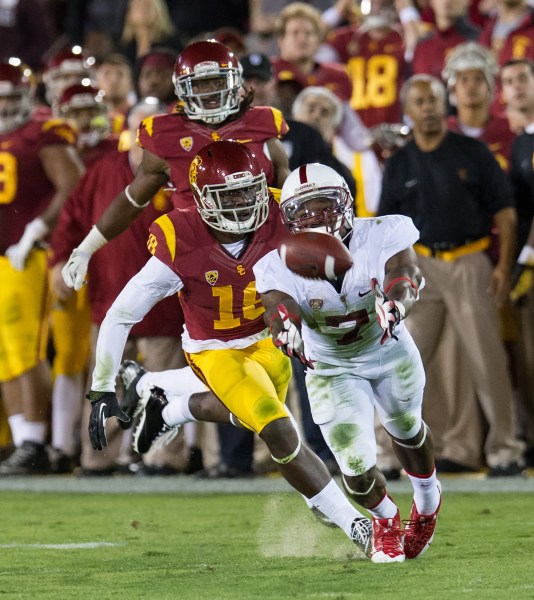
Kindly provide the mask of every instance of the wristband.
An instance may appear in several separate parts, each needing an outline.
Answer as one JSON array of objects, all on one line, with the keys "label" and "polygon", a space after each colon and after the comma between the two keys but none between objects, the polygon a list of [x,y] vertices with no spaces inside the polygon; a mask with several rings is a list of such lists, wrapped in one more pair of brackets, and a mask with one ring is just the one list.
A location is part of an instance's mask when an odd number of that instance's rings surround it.
[{"label": "wristband", "polygon": [[108,241],[102,234],[98,229],[96,225],[94,225],[88,234],[80,244],[77,249],[80,252],[84,253],[90,257],[99,249],[105,245]]},{"label": "wristband", "polygon": [[418,293],[419,289],[412,280],[406,277],[398,277],[388,284],[384,291],[387,294],[390,290],[393,287],[398,283],[402,281],[407,281],[416,292],[416,296]]},{"label": "wristband", "polygon": [[150,199],[144,204],[140,204],[136,202],[132,196],[129,191],[129,186],[127,186],[124,191],[125,194],[130,204],[134,206],[136,208],[140,209],[144,208],[149,205],[151,200]]},{"label": "wristband", "polygon": [[406,6],[401,9],[398,14],[400,22],[404,25],[411,22],[415,22],[420,21],[420,14],[414,6]]}]

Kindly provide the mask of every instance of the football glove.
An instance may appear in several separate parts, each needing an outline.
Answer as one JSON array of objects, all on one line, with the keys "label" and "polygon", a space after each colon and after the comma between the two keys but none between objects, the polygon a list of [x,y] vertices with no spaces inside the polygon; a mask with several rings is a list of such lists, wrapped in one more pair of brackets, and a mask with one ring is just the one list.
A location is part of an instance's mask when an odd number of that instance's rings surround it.
[{"label": "football glove", "polygon": [[89,436],[92,446],[96,450],[101,450],[107,445],[107,441],[105,428],[106,420],[113,416],[125,423],[130,422],[130,417],[122,411],[118,403],[115,393],[111,392],[106,392],[90,391],[87,397],[91,402],[92,406],[89,423]]},{"label": "football glove", "polygon": [[5,254],[13,268],[18,271],[23,271],[25,267],[26,259],[36,243],[45,237],[49,229],[42,219],[38,217],[26,225],[24,232],[19,242],[8,247]]},{"label": "football glove", "polygon": [[383,334],[380,340],[380,345],[384,344],[389,337],[398,341],[398,337],[394,333],[395,328],[405,315],[405,307],[401,302],[397,301],[389,300],[380,288],[376,278],[371,278],[371,287],[375,297],[375,310],[378,323],[383,330]]},{"label": "football glove", "polygon": [[64,266],[61,272],[64,281],[67,286],[77,291],[79,291],[85,282],[89,263],[91,257],[90,255],[75,248],[72,252],[67,262]]},{"label": "football glove", "polygon": [[[299,328],[301,321],[299,317],[289,312],[284,305],[278,303],[277,307],[279,315],[282,320],[283,328],[274,340],[274,344],[284,352],[288,357],[297,357],[304,365],[313,369],[313,360],[306,358],[304,354],[304,345]],[[292,318],[297,324],[291,321]]]}]

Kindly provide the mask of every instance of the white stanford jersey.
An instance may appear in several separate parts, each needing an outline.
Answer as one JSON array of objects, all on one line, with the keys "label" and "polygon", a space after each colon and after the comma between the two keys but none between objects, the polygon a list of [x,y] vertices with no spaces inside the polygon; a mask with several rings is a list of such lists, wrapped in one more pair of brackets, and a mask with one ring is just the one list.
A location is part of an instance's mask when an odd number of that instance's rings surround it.
[{"label": "white stanford jersey", "polygon": [[[379,342],[383,332],[376,319],[375,298],[371,290],[371,279],[376,277],[382,289],[385,275],[385,264],[390,257],[408,248],[419,239],[419,234],[410,218],[398,214],[374,218],[356,218],[353,222],[353,230],[349,246],[354,264],[344,277],[340,294],[328,281],[305,279],[293,273],[282,263],[276,250],[263,257],[254,267],[257,291],[261,293],[277,290],[292,296],[301,308],[303,321],[303,336],[306,356],[319,362],[344,367],[364,364],[374,360],[396,342],[390,339],[381,347]],[[402,321],[394,331],[399,338],[409,336]]]}]

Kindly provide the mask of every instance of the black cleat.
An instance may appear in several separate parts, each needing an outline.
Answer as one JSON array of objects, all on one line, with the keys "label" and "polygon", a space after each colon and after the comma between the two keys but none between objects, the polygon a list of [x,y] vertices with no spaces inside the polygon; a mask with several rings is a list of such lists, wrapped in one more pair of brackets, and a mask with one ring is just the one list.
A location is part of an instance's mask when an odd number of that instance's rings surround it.
[{"label": "black cleat", "polygon": [[9,458],[0,463],[0,475],[13,476],[21,475],[44,474],[50,473],[51,469],[49,458],[44,445],[30,441],[24,441],[21,446],[17,448]]},{"label": "black cleat", "polygon": [[358,546],[361,551],[369,558],[372,548],[372,539],[373,529],[371,520],[363,517],[355,518],[351,526],[351,538],[354,544]]},{"label": "black cleat", "polygon": [[121,385],[122,393],[122,397],[119,404],[121,409],[130,417],[130,421],[126,422],[117,419],[117,423],[121,429],[126,430],[132,426],[134,419],[139,413],[138,409],[140,397],[136,390],[136,384],[147,371],[136,361],[127,360],[122,363],[118,373]]},{"label": "black cleat", "polygon": [[179,430],[180,426],[171,427],[165,423],[162,414],[163,409],[168,403],[164,393],[160,388],[154,387],[141,397],[138,405],[140,416],[140,420],[134,432],[133,439],[133,449],[140,454],[146,453],[155,442],[157,447],[167,444],[175,438]]}]

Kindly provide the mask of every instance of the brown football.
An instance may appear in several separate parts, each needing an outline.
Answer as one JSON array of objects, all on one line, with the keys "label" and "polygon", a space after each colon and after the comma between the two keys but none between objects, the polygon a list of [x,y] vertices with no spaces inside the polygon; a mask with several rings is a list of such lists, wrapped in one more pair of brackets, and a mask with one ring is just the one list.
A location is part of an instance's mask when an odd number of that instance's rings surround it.
[{"label": "brown football", "polygon": [[339,238],[327,233],[310,230],[304,230],[285,236],[278,245],[278,252],[282,261],[291,271],[305,278],[329,280],[333,280],[342,275],[353,265],[352,257],[349,251]]}]

